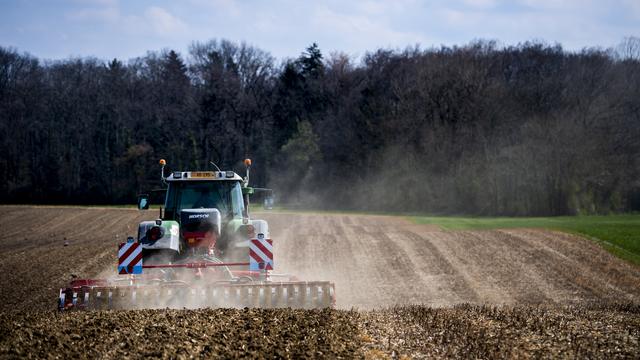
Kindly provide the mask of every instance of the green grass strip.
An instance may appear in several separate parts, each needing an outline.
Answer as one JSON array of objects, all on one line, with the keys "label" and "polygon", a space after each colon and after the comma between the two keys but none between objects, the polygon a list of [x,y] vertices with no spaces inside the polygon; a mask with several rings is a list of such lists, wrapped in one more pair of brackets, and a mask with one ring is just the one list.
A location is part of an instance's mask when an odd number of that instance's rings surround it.
[{"label": "green grass strip", "polygon": [[409,219],[418,224],[433,224],[449,230],[484,229],[517,228],[544,228],[563,231],[584,236],[599,243],[606,249],[616,255],[635,264],[640,265],[640,215],[628,215],[584,216],[540,217],[447,217],[413,216]]}]

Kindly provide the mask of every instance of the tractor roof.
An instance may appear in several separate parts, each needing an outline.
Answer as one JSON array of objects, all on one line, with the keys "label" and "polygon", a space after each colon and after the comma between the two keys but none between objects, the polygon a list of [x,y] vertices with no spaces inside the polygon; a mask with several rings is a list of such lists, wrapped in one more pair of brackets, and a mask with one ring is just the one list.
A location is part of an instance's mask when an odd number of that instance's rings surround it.
[{"label": "tractor roof", "polygon": [[232,171],[175,171],[169,175],[166,179],[166,181],[241,181],[243,180],[239,175]]}]

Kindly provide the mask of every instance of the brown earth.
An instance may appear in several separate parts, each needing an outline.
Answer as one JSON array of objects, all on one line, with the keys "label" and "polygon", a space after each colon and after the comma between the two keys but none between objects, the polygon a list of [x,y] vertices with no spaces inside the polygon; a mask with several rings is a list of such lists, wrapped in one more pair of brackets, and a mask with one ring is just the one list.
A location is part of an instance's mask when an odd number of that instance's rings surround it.
[{"label": "brown earth", "polygon": [[155,218],[155,212],[108,208],[36,207],[0,206],[0,344],[0,357],[141,357],[147,355],[162,357],[213,356],[278,357],[379,357],[407,355],[417,357],[540,357],[637,357],[640,352],[640,269],[610,255],[594,243],[575,236],[544,230],[442,231],[435,227],[410,224],[401,218],[380,216],[264,213],[257,217],[268,219],[275,248],[276,271],[296,274],[305,279],[335,281],[338,310],[313,311],[293,310],[235,310],[231,309],[115,311],[58,314],[55,310],[58,289],[74,277],[92,277],[116,267],[116,244],[137,231],[137,221]]},{"label": "brown earth", "polygon": [[[54,308],[59,289],[75,277],[80,278],[95,276],[105,269],[116,267],[117,243],[126,240],[127,234],[136,236],[137,222],[158,214],[140,213],[134,209],[53,207],[16,207],[0,206],[0,274],[0,310],[45,310]],[[64,246],[66,240],[69,246]]]},{"label": "brown earth", "polygon": [[402,357],[437,358],[637,358],[640,351],[640,309],[636,306],[590,306],[551,308],[539,306],[491,307],[461,305],[451,308],[435,308],[412,306],[373,311],[264,309],[143,310],[129,311],[103,311],[58,313],[54,311],[0,314],[0,358],[141,358],[145,357],[172,358],[319,358],[398,358]]},{"label": "brown earth", "polygon": [[433,226],[413,224],[399,217],[347,215],[300,214],[264,214],[264,218],[268,220],[274,241],[276,268],[280,271],[296,274],[306,279],[335,281],[338,307],[347,309],[354,307],[365,309],[411,304],[421,304],[440,307],[464,303],[500,305],[527,304],[582,304],[601,301],[636,302],[640,300],[640,269],[613,256],[594,243],[576,236],[554,231],[525,229],[466,231],[443,231]]}]

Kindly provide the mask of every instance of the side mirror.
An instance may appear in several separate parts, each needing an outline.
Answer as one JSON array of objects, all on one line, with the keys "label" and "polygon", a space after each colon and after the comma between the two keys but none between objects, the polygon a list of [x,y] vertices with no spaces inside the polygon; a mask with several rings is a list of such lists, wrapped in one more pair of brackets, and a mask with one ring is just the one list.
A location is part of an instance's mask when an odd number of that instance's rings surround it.
[{"label": "side mirror", "polygon": [[141,210],[145,210],[149,209],[149,195],[147,194],[140,194],[138,197],[138,209]]},{"label": "side mirror", "polygon": [[274,199],[273,195],[269,194],[270,195],[265,196],[264,200],[264,204],[263,206],[265,210],[271,210],[273,209]]}]

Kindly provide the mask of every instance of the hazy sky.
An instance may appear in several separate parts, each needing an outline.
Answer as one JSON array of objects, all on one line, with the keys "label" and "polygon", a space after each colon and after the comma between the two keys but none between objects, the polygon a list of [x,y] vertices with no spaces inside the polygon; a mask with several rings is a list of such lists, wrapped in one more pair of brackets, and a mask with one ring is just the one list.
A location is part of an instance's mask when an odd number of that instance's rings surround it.
[{"label": "hazy sky", "polygon": [[511,44],[534,39],[560,43],[566,48],[573,50],[596,46],[607,48],[614,46],[627,36],[640,36],[640,0],[517,0],[511,1],[487,0],[415,1],[411,0],[365,1],[338,0],[334,1],[254,0],[239,1],[227,0],[66,0],[37,1],[33,0],[0,0],[0,46],[17,48],[21,52],[28,52],[38,57],[54,59],[76,56],[94,56],[104,59],[114,58],[127,59],[145,54],[147,50],[170,48],[185,53],[191,42],[219,38],[252,44],[279,58],[298,56],[311,42],[317,42],[323,52],[341,51],[353,56],[358,56],[381,47],[399,48],[419,44],[423,47],[465,44],[477,38],[498,40],[502,44]]}]

